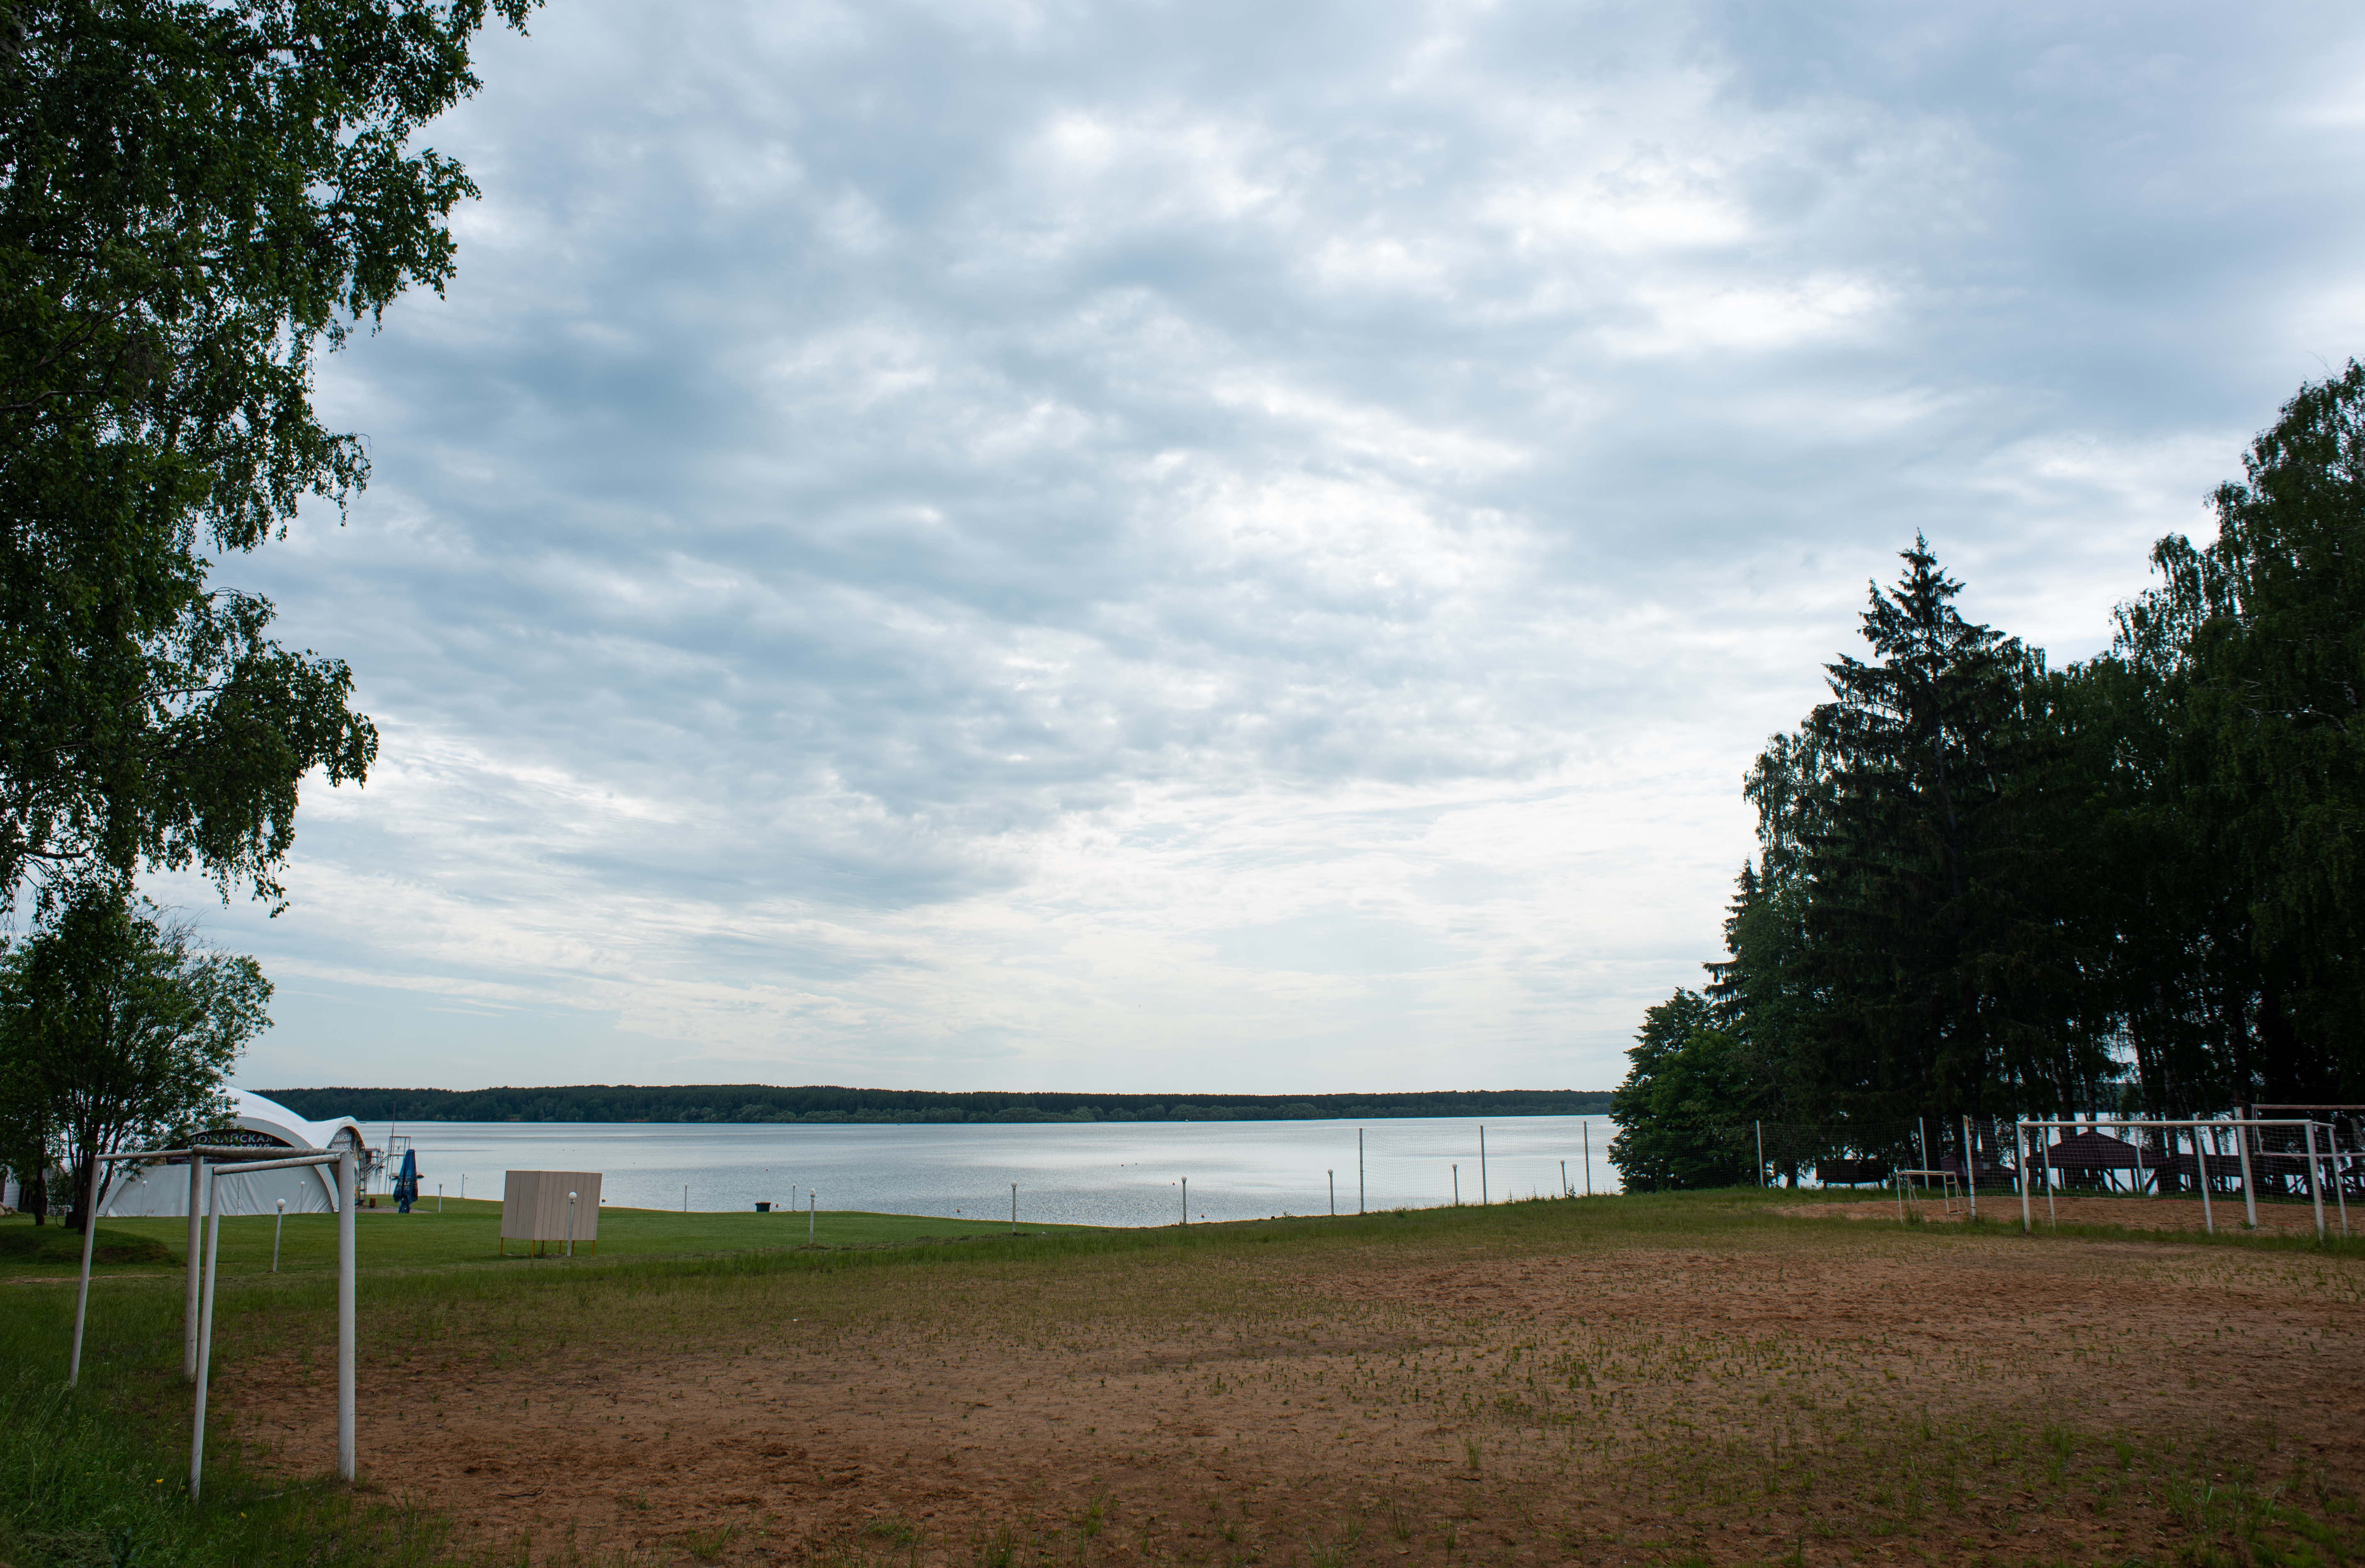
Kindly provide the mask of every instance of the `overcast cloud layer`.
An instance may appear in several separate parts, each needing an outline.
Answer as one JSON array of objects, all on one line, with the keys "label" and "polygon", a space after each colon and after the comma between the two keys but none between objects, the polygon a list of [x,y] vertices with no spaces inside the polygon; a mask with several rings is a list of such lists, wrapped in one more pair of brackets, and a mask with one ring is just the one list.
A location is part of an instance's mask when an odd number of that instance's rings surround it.
[{"label": "overcast cloud layer", "polygon": [[2365,346],[2365,52],[2354,7],[1703,6],[757,4],[667,7],[555,0],[527,39],[488,39],[482,95],[435,129],[480,182],[449,298],[409,298],[323,371],[323,409],[369,439],[376,477],[345,525],[325,511],[221,576],[276,599],[288,641],[350,658],[385,746],[366,790],[308,790],[285,916],[159,884],[281,984],[247,1082],[827,1081],[922,1087],[1241,1092],[1612,1084],[1642,1007],[1699,976],[1752,833],[1738,778],[1768,733],[1795,723],[1917,529],[1967,586],[1965,609],[2070,659],[2096,652],[2158,534],[2208,528],[2201,498],[2294,388]]}]

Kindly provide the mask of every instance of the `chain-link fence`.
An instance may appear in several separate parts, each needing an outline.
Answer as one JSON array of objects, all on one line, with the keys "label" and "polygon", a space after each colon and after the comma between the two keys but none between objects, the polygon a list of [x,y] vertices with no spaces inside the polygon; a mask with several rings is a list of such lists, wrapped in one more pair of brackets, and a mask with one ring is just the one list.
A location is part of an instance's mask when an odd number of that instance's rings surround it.
[{"label": "chain-link fence", "polygon": [[1618,1173],[1608,1159],[1610,1139],[1618,1129],[1604,1118],[1523,1117],[1486,1123],[1440,1119],[1378,1121],[1353,1129],[1360,1141],[1358,1189],[1348,1187],[1349,1170],[1340,1169],[1340,1212],[1354,1212],[1356,1196],[1367,1210],[1466,1204],[1560,1195],[1603,1195],[1619,1192]]},{"label": "chain-link fence", "polygon": [[1741,1168],[1755,1170],[1764,1185],[1791,1187],[1882,1187],[1901,1177],[1912,1184],[1940,1185],[1951,1175],[1958,1188],[1966,1183],[1966,1170],[1980,1191],[2015,1191],[2018,1176],[2011,1148],[2012,1122],[1980,1118],[1922,1118],[1911,1120],[1850,1120],[1812,1124],[1765,1121],[1724,1125],[1709,1132]]}]

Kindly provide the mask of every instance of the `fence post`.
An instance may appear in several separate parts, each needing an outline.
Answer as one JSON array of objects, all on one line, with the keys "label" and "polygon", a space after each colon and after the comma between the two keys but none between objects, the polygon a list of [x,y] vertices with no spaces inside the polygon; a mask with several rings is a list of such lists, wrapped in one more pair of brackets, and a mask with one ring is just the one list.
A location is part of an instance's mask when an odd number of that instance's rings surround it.
[{"label": "fence post", "polygon": [[1968,1204],[1969,1218],[1975,1223],[1977,1216],[1976,1145],[1971,1117],[1967,1114],[1963,1117],[1965,1139],[1965,1170]]},{"label": "fence post", "polygon": [[340,1152],[338,1182],[340,1208],[338,1237],[339,1271],[338,1297],[339,1340],[337,1371],[339,1474],[349,1484],[355,1479],[357,1463],[355,1417],[356,1283],[356,1232],[359,1173],[357,1150],[350,1144]]},{"label": "fence post", "polygon": [[189,1495],[193,1503],[200,1496],[209,1372],[210,1336],[215,1282],[218,1270],[219,1234],[221,1215],[215,1211],[218,1172],[206,1184],[205,1200],[209,1226],[206,1232],[208,1241],[202,1285],[197,1374],[196,1381],[190,1465]]},{"label": "fence post", "polygon": [[2206,1166],[2207,1154],[2204,1149],[2200,1123],[2196,1120],[2191,1126],[2192,1141],[2196,1161],[2197,1177],[2203,1213],[2205,1232],[2214,1236],[2214,1215],[2209,1187],[2209,1177]]},{"label": "fence post", "polygon": [[185,1378],[193,1382],[196,1376],[200,1264],[202,1241],[200,1214],[202,1201],[201,1193],[205,1160],[193,1151],[190,1159],[188,1200],[187,1272],[185,1292]]},{"label": "fence post", "polygon": [[2343,1238],[2347,1238],[2351,1235],[2346,1209],[2344,1181],[2337,1142],[2337,1124],[2336,1120],[2326,1123],[2328,1146],[2328,1160],[2336,1198],[2338,1204]]},{"label": "fence post", "polygon": [[1756,1144],[1758,1187],[1762,1190],[1766,1186],[1763,1137],[1763,1125],[1761,1119],[1754,1122]]},{"label": "fence post", "polygon": [[2026,1123],[2024,1119],[2015,1121],[2015,1164],[2018,1169],[2023,1220],[2023,1235],[2034,1233],[2028,1182],[2026,1143]]},{"label": "fence post", "polygon": [[2239,1154],[2247,1226],[2254,1231],[2258,1226],[2258,1219],[2250,1145],[2253,1131],[2248,1124],[2255,1116],[2255,1106],[2243,1106],[2245,1119],[2236,1126],[2237,1150]]},{"label": "fence post", "polygon": [[2317,1167],[2317,1147],[2315,1137],[2315,1125],[2311,1118],[2303,1124],[2310,1193],[2314,1206],[2317,1234],[2320,1241],[2326,1239],[2326,1230],[2322,1201],[2321,1187]]},{"label": "fence post", "polygon": [[96,1225],[100,1171],[106,1163],[92,1150],[92,1173],[84,1214],[85,1220],[81,1274],[67,1384],[70,1388],[76,1384],[83,1343]]}]

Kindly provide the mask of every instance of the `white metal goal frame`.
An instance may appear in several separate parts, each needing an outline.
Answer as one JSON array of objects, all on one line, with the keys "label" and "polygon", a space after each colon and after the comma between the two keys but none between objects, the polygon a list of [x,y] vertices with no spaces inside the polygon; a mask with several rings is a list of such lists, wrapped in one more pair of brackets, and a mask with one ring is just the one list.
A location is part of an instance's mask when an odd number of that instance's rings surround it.
[{"label": "white metal goal frame", "polygon": [[[184,1372],[196,1384],[189,1483],[191,1499],[200,1495],[215,1285],[221,1215],[215,1183],[226,1168],[231,1175],[333,1165],[337,1168],[338,1225],[338,1301],[337,1419],[339,1475],[350,1483],[356,1475],[355,1397],[355,1202],[359,1188],[355,1152],[313,1149],[273,1159],[267,1148],[196,1145],[182,1149],[147,1150],[101,1156],[94,1163],[85,1214],[84,1244],[67,1385],[78,1383],[95,1243],[101,1167],[109,1164],[186,1159],[191,1170]],[[212,1225],[206,1233],[200,1277],[200,1226],[209,1216]]]},{"label": "white metal goal frame", "polygon": [[[2304,1145],[2303,1159],[2319,1240],[2328,1237],[2320,1167],[2326,1160],[2333,1162],[2335,1193],[2343,1238],[2350,1233],[2338,1163],[2343,1157],[2333,1125],[2303,1119],[2228,1118],[2164,1119],[2100,1117],[2081,1119],[2022,1119],[2015,1124],[2015,1153],[2021,1169],[2020,1190],[2024,1232],[2034,1231],[2028,1137],[2032,1131],[2039,1137],[2038,1163],[2044,1167],[2049,1224],[2057,1225],[2055,1164],[2041,1141],[2047,1129],[2073,1133],[2108,1128],[2158,1132],[2171,1152],[2176,1131],[2184,1130],[2191,1143],[2206,1232],[2215,1234],[2210,1186],[2210,1163],[2238,1157],[2247,1223],[2254,1230],[2258,1224],[2253,1147],[2255,1132],[2267,1128],[2299,1129]],[[2208,1147],[2230,1132],[2236,1148],[2233,1157]],[[2286,1159],[2290,1155],[2260,1149],[2255,1152]]]},{"label": "white metal goal frame", "polygon": [[[1940,1183],[1945,1213],[1951,1215],[1956,1212],[1957,1198],[1956,1187],[1962,1179],[1956,1170],[1942,1169],[1900,1169],[1892,1170],[1893,1183],[1897,1190],[1900,1221],[1904,1224],[1907,1201],[1908,1178],[1920,1178],[1919,1188],[1925,1191],[1933,1180]],[[1917,1193],[1912,1201],[1916,1213],[1920,1211],[1922,1199]]]}]

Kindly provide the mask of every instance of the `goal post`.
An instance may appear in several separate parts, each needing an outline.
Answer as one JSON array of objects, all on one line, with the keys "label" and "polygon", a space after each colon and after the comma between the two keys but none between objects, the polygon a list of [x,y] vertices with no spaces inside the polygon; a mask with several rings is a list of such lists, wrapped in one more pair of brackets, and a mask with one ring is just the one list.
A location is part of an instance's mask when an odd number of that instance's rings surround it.
[{"label": "goal post", "polygon": [[[2162,1166],[2172,1163],[2175,1135],[2180,1129],[2188,1134],[2205,1229],[2214,1235],[2210,1162],[2225,1158],[2209,1148],[2221,1129],[2234,1132],[2237,1146],[2245,1206],[2250,1228],[2257,1228],[2256,1185],[2252,1173],[2252,1145],[2259,1132],[2267,1129],[2298,1129],[2304,1148],[2303,1165],[2318,1239],[2326,1239],[2328,1231],[2323,1201],[2321,1162],[2330,1154],[2337,1200],[2341,1200],[2342,1236],[2349,1235],[2337,1142],[2318,1143],[2318,1127],[2332,1135],[2332,1126],[2311,1120],[2249,1117],[2173,1119],[2090,1117],[2083,1119],[2023,1119],[2015,1124],[2015,1141],[2021,1163],[2020,1194],[2024,1231],[2033,1231],[2031,1182],[2034,1165],[2043,1166],[2049,1223],[2054,1223],[2056,1169],[2083,1169],[2074,1161],[2057,1161],[2047,1134],[2099,1133],[2102,1128],[2160,1132],[2163,1142]],[[2135,1168],[2139,1178],[2143,1155],[2138,1151]]]},{"label": "goal post", "polygon": [[[200,1496],[210,1363],[210,1347],[221,1213],[217,1184],[220,1177],[301,1168],[335,1167],[338,1204],[338,1323],[337,1399],[338,1473],[347,1483],[356,1475],[355,1405],[355,1204],[358,1193],[356,1154],[349,1148],[340,1152],[311,1150],[278,1159],[241,1158],[257,1152],[251,1148],[193,1148],[102,1156],[94,1164],[81,1278],[67,1383],[70,1387],[78,1382],[97,1218],[98,1170],[101,1164],[186,1158],[192,1168],[191,1244],[188,1260],[190,1314],[185,1331],[187,1364],[196,1384],[190,1458],[190,1497]],[[197,1238],[203,1234],[202,1270]]]}]

